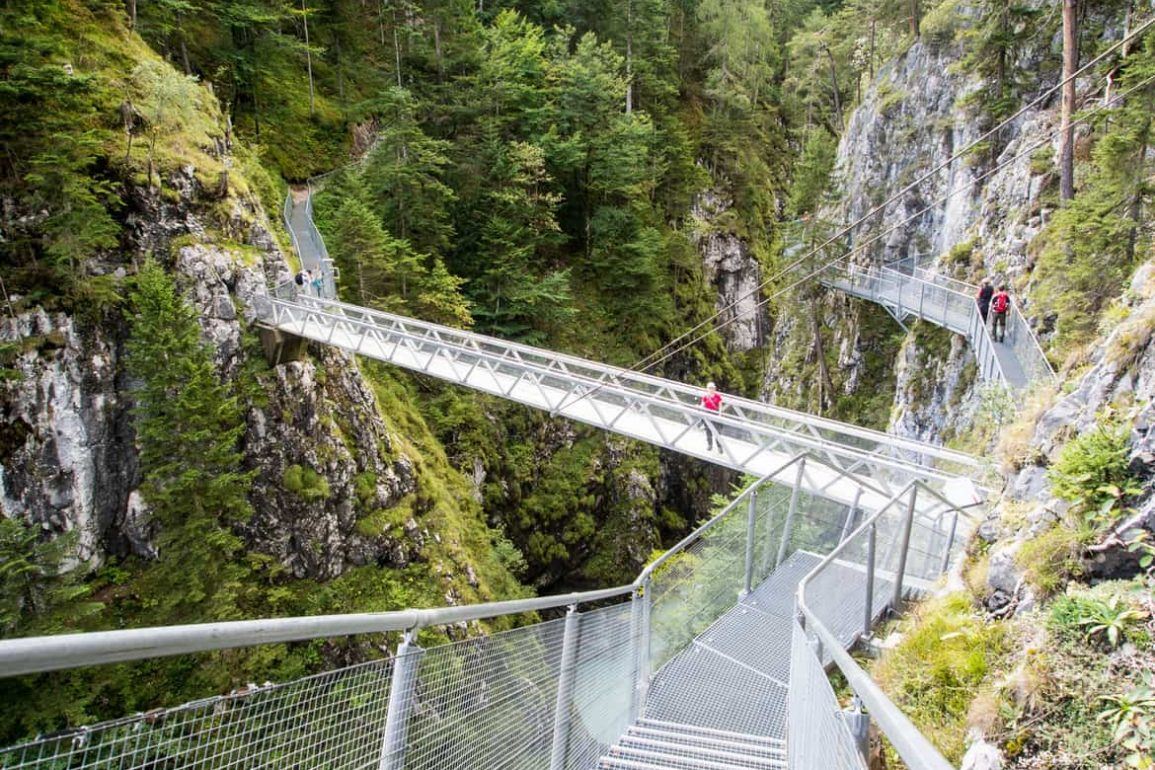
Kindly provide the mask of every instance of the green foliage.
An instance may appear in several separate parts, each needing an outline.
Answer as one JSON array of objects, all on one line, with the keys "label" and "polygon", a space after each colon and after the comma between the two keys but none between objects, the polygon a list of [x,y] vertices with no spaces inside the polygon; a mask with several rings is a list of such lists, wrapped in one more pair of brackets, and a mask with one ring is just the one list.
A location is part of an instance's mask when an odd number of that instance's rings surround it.
[{"label": "green foliage", "polygon": [[789,209],[793,217],[811,213],[821,203],[823,194],[827,191],[834,166],[837,147],[837,143],[828,132],[821,130],[811,130],[807,135],[801,158],[796,166],[789,201]]},{"label": "green foliage", "polygon": [[90,596],[90,588],[83,583],[84,572],[74,564],[78,539],[75,532],[44,538],[38,526],[0,516],[0,636],[7,637],[60,632],[68,621],[73,621],[99,611],[103,606],[98,602],[84,601]]},{"label": "green foliage", "polygon": [[1011,648],[1009,631],[1003,624],[986,622],[976,613],[965,595],[956,593],[922,604],[905,626],[902,641],[873,669],[874,676],[921,731],[953,762],[959,762],[964,752],[968,709],[989,676],[1002,665]]},{"label": "green foliage", "polygon": [[1125,761],[1128,767],[1148,770],[1155,766],[1155,676],[1149,671],[1143,673],[1143,682],[1121,694],[1104,696],[1103,701],[1108,705],[1097,715],[1099,720],[1108,724],[1112,732],[1112,738],[1127,751]]},{"label": "green foliage", "polygon": [[1120,596],[1112,596],[1108,601],[1094,601],[1082,608],[1079,624],[1086,628],[1088,637],[1093,638],[1102,635],[1110,647],[1116,647],[1140,621],[1147,617],[1146,613],[1121,601]]},{"label": "green foliage", "polygon": [[1024,578],[1044,595],[1051,595],[1062,589],[1070,579],[1080,576],[1084,569],[1082,559],[1085,548],[1094,538],[1094,531],[1082,524],[1072,525],[1060,523],[1024,542],[1015,556],[1016,563],[1024,570]]},{"label": "green foliage", "polygon": [[[1098,329],[1100,313],[1122,292],[1131,273],[1144,254],[1149,253],[1150,239],[1143,212],[1151,205],[1152,188],[1149,181],[1152,166],[1149,150],[1151,133],[1150,84],[1111,111],[1111,118],[1096,139],[1088,162],[1077,167],[1078,195],[1057,211],[1032,246],[1039,254],[1033,278],[1039,283],[1034,294],[1041,312],[1055,315],[1057,331],[1052,349],[1063,352],[1087,343]],[[1142,50],[1129,57],[1115,86],[1122,90],[1155,73],[1155,44],[1148,40]]]},{"label": "green foliage", "polygon": [[1133,476],[1129,468],[1130,429],[1126,424],[1114,420],[1102,419],[1093,427],[1065,444],[1048,472],[1055,494],[1078,505],[1081,511],[1093,521],[1104,521],[1109,519],[1132,484]]},{"label": "green foliage", "polygon": [[142,268],[131,296],[133,310],[132,329],[128,344],[128,368],[140,384],[133,409],[143,482],[141,490],[161,531],[157,538],[158,559],[146,572],[143,585],[148,585],[150,612],[157,623],[197,619],[230,619],[240,616],[239,595],[247,570],[239,560],[244,548],[232,527],[248,519],[252,512],[245,494],[252,474],[242,470],[239,440],[244,430],[243,412],[237,398],[218,377],[210,349],[202,340],[196,313],[178,293],[170,278],[152,261]]},{"label": "green foliage", "polygon": [[[307,501],[327,500],[332,493],[327,479],[312,468],[294,464],[287,467],[283,474],[282,482],[285,488]],[[358,485],[359,493],[362,487]]]}]

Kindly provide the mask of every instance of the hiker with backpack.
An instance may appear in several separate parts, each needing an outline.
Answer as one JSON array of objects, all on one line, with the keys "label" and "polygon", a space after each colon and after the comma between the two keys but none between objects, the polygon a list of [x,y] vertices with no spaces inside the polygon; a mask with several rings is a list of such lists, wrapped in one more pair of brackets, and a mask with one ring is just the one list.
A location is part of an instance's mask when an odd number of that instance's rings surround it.
[{"label": "hiker with backpack", "polygon": [[[714,382],[708,382],[706,392],[700,397],[700,404],[707,413],[719,414],[722,404],[722,396],[717,390]],[[718,426],[715,422],[707,417],[703,417],[701,423],[706,431],[708,450],[716,449],[719,454],[723,453]]]},{"label": "hiker with backpack", "polygon": [[976,301],[983,325],[987,324],[989,310],[992,300],[994,294],[994,290],[989,280],[984,280],[976,297]]},{"label": "hiker with backpack", "polygon": [[307,271],[302,268],[294,277],[294,285],[295,283],[297,293],[303,293],[307,294],[310,282],[310,279]]},{"label": "hiker with backpack", "polygon": [[991,304],[991,310],[993,310],[992,335],[996,342],[1002,343],[1005,339],[1007,317],[1010,307],[1010,298],[1005,285],[1000,285],[998,292],[994,294]]}]

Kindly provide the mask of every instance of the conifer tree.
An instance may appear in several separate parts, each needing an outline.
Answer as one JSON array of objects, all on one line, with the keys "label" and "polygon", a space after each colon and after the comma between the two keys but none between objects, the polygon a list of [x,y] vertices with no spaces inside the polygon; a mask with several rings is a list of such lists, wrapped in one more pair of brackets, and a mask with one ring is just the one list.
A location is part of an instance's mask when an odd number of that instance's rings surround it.
[{"label": "conifer tree", "polygon": [[131,299],[133,309],[132,330],[128,345],[128,369],[139,383],[133,411],[143,480],[141,490],[159,531],[156,540],[156,562],[142,575],[140,583],[155,622],[238,618],[237,596],[246,569],[237,559],[244,547],[232,528],[252,515],[245,491],[252,477],[242,469],[239,441],[244,430],[242,407],[232,389],[221,381],[192,307],[179,295],[171,278],[156,263],[148,262],[140,272]]}]

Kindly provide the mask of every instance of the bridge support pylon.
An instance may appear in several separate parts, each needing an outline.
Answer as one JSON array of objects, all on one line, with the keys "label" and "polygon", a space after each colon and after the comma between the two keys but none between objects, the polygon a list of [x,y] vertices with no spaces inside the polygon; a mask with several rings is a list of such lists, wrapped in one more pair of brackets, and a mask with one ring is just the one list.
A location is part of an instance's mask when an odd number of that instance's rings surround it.
[{"label": "bridge support pylon", "polygon": [[258,331],[260,342],[266,359],[270,366],[276,366],[282,363],[303,360],[307,355],[307,346],[308,340],[279,329],[259,326]]}]

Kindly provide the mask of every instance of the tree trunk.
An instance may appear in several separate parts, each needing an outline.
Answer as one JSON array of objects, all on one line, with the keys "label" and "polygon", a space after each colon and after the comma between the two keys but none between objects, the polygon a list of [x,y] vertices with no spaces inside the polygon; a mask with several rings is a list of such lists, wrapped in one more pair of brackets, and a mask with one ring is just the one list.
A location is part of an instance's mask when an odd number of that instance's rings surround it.
[{"label": "tree trunk", "polygon": [[439,84],[443,84],[445,71],[440,28],[440,19],[435,19],[433,26],[435,57]]},{"label": "tree trunk", "polygon": [[626,77],[627,83],[625,109],[627,115],[632,114],[633,104],[633,90],[634,86],[633,81],[632,56],[632,0],[627,0],[626,7],[627,22],[626,39]]},{"label": "tree trunk", "polygon": [[840,92],[837,76],[836,65],[834,58],[828,46],[824,43],[822,47],[828,59],[832,84],[832,89],[834,105],[837,120],[838,134],[841,135],[843,126],[842,111]]},{"label": "tree trunk", "polygon": [[919,0],[910,0],[910,30],[913,37],[918,40],[920,36],[920,7]]},{"label": "tree trunk", "polygon": [[343,63],[341,55],[340,39],[339,36],[334,36],[334,52],[336,60],[336,64],[338,84],[338,92],[339,100],[344,106],[345,100],[345,95],[343,71]]},{"label": "tree trunk", "polygon": [[392,33],[395,58],[396,76],[397,88],[403,88],[401,61],[401,51],[399,37],[396,6],[394,3],[393,8],[393,28]]},{"label": "tree trunk", "polygon": [[1074,74],[1078,68],[1078,57],[1077,0],[1063,0],[1063,72],[1064,84],[1062,90],[1060,143],[1059,163],[1060,167],[1060,199],[1065,202],[1074,198],[1074,132],[1072,124],[1072,115],[1075,105],[1075,81]]},{"label": "tree trunk", "polygon": [[311,53],[309,41],[308,12],[305,0],[301,0],[302,17],[303,21],[309,86],[309,94],[310,116],[314,115],[315,111],[315,93],[314,80],[311,59]]},{"label": "tree trunk", "polygon": [[135,30],[137,21],[137,0],[128,0],[129,24],[130,30]]},{"label": "tree trunk", "polygon": [[834,388],[825,356],[824,343],[821,332],[821,325],[816,311],[812,304],[811,318],[813,341],[812,354],[815,358],[818,370],[818,402],[817,407],[820,414],[825,411],[830,405]]},{"label": "tree trunk", "polygon": [[869,56],[868,61],[870,82],[873,82],[875,74],[876,37],[876,19],[872,17],[870,23],[869,46]]}]

